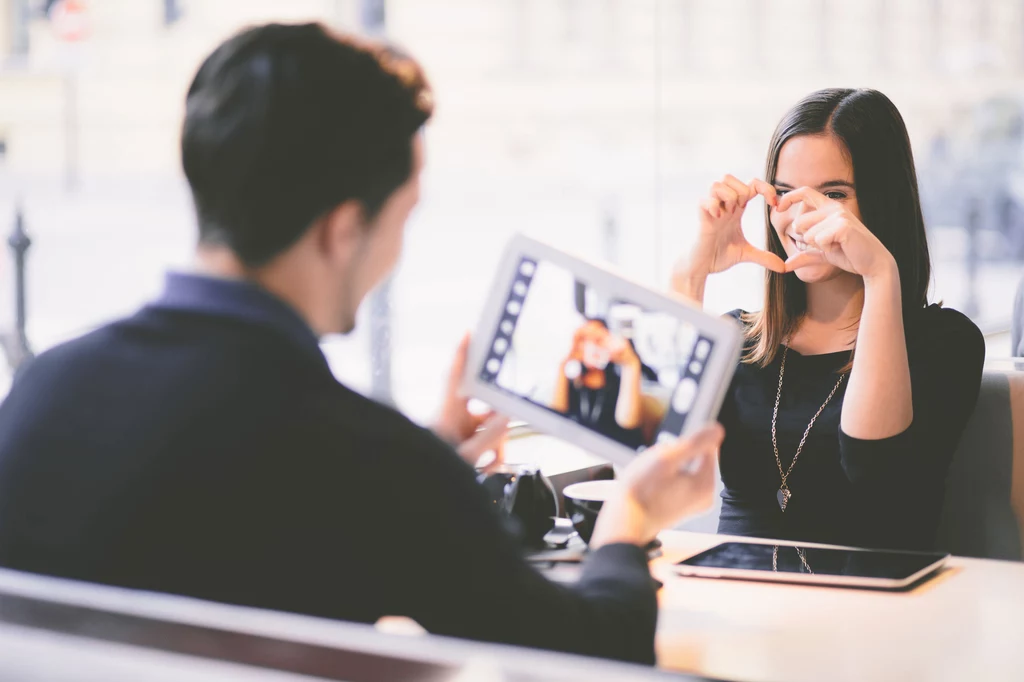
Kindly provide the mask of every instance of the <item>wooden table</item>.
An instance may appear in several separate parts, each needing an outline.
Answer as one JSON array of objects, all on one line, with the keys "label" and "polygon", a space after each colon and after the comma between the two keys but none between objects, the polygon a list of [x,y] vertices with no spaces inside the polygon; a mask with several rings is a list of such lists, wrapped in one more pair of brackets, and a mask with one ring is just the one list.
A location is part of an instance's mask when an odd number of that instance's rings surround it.
[{"label": "wooden table", "polygon": [[954,558],[940,574],[906,592],[887,592],[678,577],[671,564],[732,537],[668,530],[661,535],[664,555],[652,563],[652,572],[662,581],[657,646],[660,667],[732,680],[813,681],[955,680],[960,681],[1024,680],[1024,563]]}]

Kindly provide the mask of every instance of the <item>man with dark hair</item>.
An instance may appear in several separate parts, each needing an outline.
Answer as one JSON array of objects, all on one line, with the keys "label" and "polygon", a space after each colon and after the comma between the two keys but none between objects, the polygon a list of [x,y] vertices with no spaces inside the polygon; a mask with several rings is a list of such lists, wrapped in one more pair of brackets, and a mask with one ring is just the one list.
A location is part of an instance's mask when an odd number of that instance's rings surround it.
[{"label": "man with dark hair", "polygon": [[657,606],[642,547],[658,530],[710,503],[720,427],[710,428],[689,440],[649,449],[625,470],[620,492],[606,502],[582,576],[574,586],[552,584],[527,564],[467,465],[504,438],[504,421],[471,417],[456,390],[466,348],[461,346],[440,420],[433,433],[336,382],[317,344],[319,335],[351,331],[360,301],[395,267],[405,223],[417,200],[424,153],[419,131],[431,114],[431,95],[418,65],[392,50],[347,39],[313,25],[255,27],[222,44],[202,65],[188,93],[182,143],[183,165],[194,195],[200,235],[194,272],[169,274],[163,296],[136,314],[41,355],[20,376],[0,409],[0,565],[25,571],[366,623],[389,614],[412,617],[431,632],[651,662]]}]

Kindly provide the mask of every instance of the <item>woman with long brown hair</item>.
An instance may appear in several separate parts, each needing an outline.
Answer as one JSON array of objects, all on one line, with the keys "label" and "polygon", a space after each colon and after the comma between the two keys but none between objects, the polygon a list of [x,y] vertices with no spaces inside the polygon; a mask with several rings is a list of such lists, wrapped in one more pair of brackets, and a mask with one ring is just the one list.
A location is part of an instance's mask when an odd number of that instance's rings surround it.
[{"label": "woman with long brown hair", "polygon": [[[766,267],[764,305],[760,312],[731,312],[745,327],[745,352],[719,417],[726,430],[720,461],[724,486],[720,533],[876,547],[924,548],[933,545],[949,463],[977,398],[984,359],[984,341],[976,326],[961,313],[927,302],[930,263],[910,143],[901,115],[889,99],[874,90],[828,89],[811,94],[789,111],[776,129],[768,153],[765,179],[744,183],[729,175],[714,185],[701,207],[698,245],[676,267],[672,279],[675,290],[701,303],[706,277],[745,261]],[[739,221],[748,203],[759,194],[766,202],[766,250],[757,249],[744,238]]]}]

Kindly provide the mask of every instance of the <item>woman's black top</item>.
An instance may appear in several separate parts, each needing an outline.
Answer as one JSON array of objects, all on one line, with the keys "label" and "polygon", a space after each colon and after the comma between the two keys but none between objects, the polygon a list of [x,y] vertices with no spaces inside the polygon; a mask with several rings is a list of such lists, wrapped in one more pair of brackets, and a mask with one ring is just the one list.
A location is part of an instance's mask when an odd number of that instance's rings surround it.
[{"label": "woman's black top", "polygon": [[[815,423],[787,484],[792,495],[783,513],[776,498],[781,481],[773,451],[771,430],[782,352],[766,367],[740,363],[719,416],[727,434],[721,450],[720,464],[724,487],[719,533],[881,548],[926,549],[934,544],[949,465],[979,393],[985,350],[983,335],[967,317],[952,309],[932,305],[906,315],[906,336],[912,387],[914,420],[902,434],[879,440],[861,440],[844,434],[839,424],[846,387],[845,380]],[[831,391],[850,356],[848,351],[808,356],[789,350],[777,422],[777,441],[783,471],[788,467],[809,422]],[[739,320],[741,310],[729,314]]]},{"label": "woman's black top", "polygon": [[640,427],[630,429],[622,427],[616,420],[615,414],[621,385],[620,368],[616,365],[610,364],[604,369],[605,385],[599,389],[592,389],[584,387],[577,387],[573,382],[569,382],[568,409],[566,415],[569,419],[594,430],[631,448],[638,448],[644,444],[643,432]]}]

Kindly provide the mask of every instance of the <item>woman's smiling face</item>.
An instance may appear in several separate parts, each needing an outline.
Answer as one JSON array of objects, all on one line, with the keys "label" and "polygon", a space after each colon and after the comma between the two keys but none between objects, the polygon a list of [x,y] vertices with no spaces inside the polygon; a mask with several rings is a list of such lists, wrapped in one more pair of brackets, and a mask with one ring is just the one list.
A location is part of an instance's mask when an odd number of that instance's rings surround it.
[{"label": "woman's smiling face", "polygon": [[[828,197],[842,203],[847,210],[860,219],[860,212],[855,191],[853,167],[844,147],[838,139],[829,134],[796,136],[786,141],[779,152],[774,186],[780,197],[790,190],[806,186],[814,189]],[[791,230],[793,220],[800,215],[813,210],[800,201],[783,213],[772,208],[770,215],[771,222],[789,257],[811,248]],[[841,270],[829,264],[816,264],[799,268],[795,271],[798,278],[806,283],[826,281],[840,274]]]},{"label": "woman's smiling face", "polygon": [[607,329],[598,322],[590,321],[577,332],[577,342],[581,350],[583,364],[589,368],[602,370],[609,364],[610,354],[608,344],[610,335]]}]

